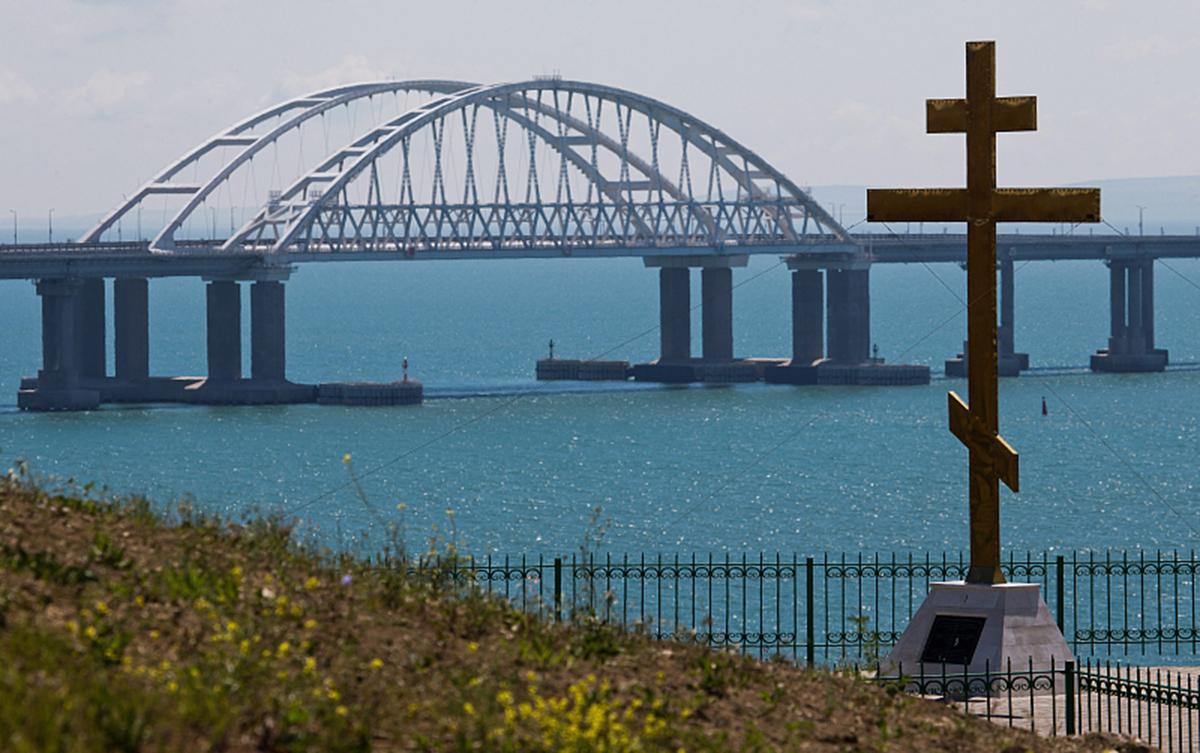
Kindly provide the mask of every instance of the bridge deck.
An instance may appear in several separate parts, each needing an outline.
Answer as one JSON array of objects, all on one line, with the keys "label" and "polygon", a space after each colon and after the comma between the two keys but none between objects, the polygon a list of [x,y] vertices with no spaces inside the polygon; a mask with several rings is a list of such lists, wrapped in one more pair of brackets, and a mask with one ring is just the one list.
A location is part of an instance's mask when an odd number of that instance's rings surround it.
[{"label": "bridge deck", "polygon": [[[147,242],[77,244],[73,243],[0,245],[0,279],[27,279],[78,276],[204,277],[237,276],[259,269],[299,263],[345,261],[501,259],[530,258],[639,258],[669,256],[760,255],[808,256],[817,261],[833,261],[851,256],[877,263],[960,263],[965,261],[965,234],[909,235],[856,234],[852,245],[824,240],[791,244],[733,245],[720,248],[685,246],[562,246],[473,249],[322,251],[318,249],[280,255],[217,252],[212,244],[197,242],[183,244],[173,253],[152,253]],[[1005,234],[998,237],[998,252],[1016,261],[1102,260],[1118,258],[1200,258],[1200,235],[1162,235],[1158,236]]]}]

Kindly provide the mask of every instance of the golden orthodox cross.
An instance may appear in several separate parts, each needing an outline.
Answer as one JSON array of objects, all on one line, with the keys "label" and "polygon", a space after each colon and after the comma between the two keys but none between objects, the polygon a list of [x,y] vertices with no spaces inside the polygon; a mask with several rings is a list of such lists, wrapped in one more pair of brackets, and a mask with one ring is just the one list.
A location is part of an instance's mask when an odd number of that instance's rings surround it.
[{"label": "golden orthodox cross", "polygon": [[967,173],[966,189],[867,190],[867,220],[872,221],[963,221],[967,222],[968,368],[969,408],[955,392],[949,392],[949,429],[969,449],[970,567],[966,579],[969,583],[992,584],[1005,582],[1000,568],[999,481],[1018,492],[1018,454],[998,433],[996,258],[996,222],[1100,222],[1100,189],[996,188],[996,132],[1036,130],[1036,97],[995,97],[995,42],[987,41],[966,44],[966,98],[927,100],[927,133],[966,133]]}]

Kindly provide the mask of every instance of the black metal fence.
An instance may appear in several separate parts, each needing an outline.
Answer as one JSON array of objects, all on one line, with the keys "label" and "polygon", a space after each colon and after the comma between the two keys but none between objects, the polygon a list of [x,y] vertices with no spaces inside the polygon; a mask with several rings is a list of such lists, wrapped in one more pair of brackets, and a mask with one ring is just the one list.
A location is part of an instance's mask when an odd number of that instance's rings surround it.
[{"label": "black metal fence", "polygon": [[1200,682],[1195,674],[1161,668],[1156,669],[1088,660],[1081,664],[1070,662],[1035,669],[1031,661],[1025,667],[1009,665],[994,671],[988,666],[983,673],[965,673],[961,667],[942,667],[942,672],[930,672],[922,665],[917,665],[917,674],[907,673],[899,666],[892,674],[851,669],[877,683],[961,707],[964,711],[996,723],[1050,736],[1105,732],[1129,736],[1168,752],[1200,750]]},{"label": "black metal fence", "polygon": [[[471,577],[482,588],[527,609],[541,609],[559,618],[584,611],[606,620],[638,625],[656,637],[695,640],[720,648],[733,648],[762,657],[781,654],[801,663],[830,664],[872,661],[893,646],[933,581],[962,579],[968,567],[964,554],[933,556],[896,555],[803,557],[797,554],[765,556],[596,556],[493,558],[461,564],[460,577]],[[1200,656],[1200,623],[1197,619],[1200,564],[1195,552],[1134,552],[1009,554],[1002,567],[1008,580],[1040,583],[1042,594],[1076,655],[1175,663]]]}]

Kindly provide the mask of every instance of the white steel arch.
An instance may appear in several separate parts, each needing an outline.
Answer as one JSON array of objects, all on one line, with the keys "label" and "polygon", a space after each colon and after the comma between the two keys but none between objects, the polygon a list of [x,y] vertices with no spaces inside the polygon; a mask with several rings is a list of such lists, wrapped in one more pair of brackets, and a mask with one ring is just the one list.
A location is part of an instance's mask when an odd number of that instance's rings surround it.
[{"label": "white steel arch", "polygon": [[[169,165],[107,214],[80,238],[80,243],[97,242],[106,231],[148,196],[175,194],[190,195],[192,199],[168,221],[151,242],[151,248],[169,249],[174,247],[174,233],[203,202],[206,197],[239,168],[248,163],[259,151],[277,141],[279,137],[308,120],[341,105],[366,97],[402,91],[421,91],[433,93],[447,93],[471,87],[470,83],[445,80],[415,80],[407,81],[357,83],[315,92],[274,105],[215,134]],[[212,178],[200,185],[172,182],[175,177],[214,149],[239,145],[244,149]],[[255,136],[246,133],[256,126],[294,110],[301,110],[266,134]]]},{"label": "white steel arch", "polygon": [[[271,248],[272,253],[287,250],[299,234],[330,201],[376,159],[396,146],[401,140],[446,115],[471,104],[532,90],[555,90],[592,95],[619,103],[657,119],[704,151],[736,178],[753,198],[763,198],[765,194],[753,183],[756,178],[769,178],[785,189],[806,210],[805,219],[813,217],[840,241],[849,242],[849,236],[834,218],[791,181],[753,152],[717,129],[683,111],[654,99],[616,88],[582,82],[554,80],[535,80],[519,83],[475,87],[457,92],[403,114],[331,155],[319,166],[297,180],[282,196],[283,200],[294,199],[310,185],[318,182],[324,184],[323,195],[291,217]],[[243,241],[268,218],[262,214],[233,235],[221,248],[228,250]],[[742,159],[746,167],[738,168],[734,156]]]}]

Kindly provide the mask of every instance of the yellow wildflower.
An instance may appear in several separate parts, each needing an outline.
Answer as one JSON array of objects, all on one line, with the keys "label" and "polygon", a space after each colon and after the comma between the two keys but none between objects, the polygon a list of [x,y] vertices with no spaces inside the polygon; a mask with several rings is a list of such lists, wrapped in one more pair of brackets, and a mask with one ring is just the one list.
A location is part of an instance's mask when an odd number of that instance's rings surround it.
[{"label": "yellow wildflower", "polygon": [[309,618],[303,623],[303,627],[307,630],[311,630],[315,628],[317,624],[316,619]]},{"label": "yellow wildflower", "polygon": [[96,601],[94,605],[95,609],[98,614],[103,615],[107,614],[109,610],[107,604],[103,601]]},{"label": "yellow wildflower", "polygon": [[327,693],[327,697],[329,700],[336,701],[340,700],[340,693],[334,689],[330,689]]},{"label": "yellow wildflower", "polygon": [[84,632],[87,637],[94,640],[97,636],[97,629],[93,626],[90,625],[85,628]]},{"label": "yellow wildflower", "polygon": [[384,663],[380,658],[375,658],[371,660],[369,665],[372,670],[378,670],[382,668]]},{"label": "yellow wildflower", "polygon": [[344,717],[348,715],[348,708],[343,705],[338,705],[335,709],[335,713],[339,716]]},{"label": "yellow wildflower", "polygon": [[473,653],[479,650],[479,643],[472,641],[467,644],[468,651]]},{"label": "yellow wildflower", "polygon": [[471,702],[464,702],[463,707],[464,712],[469,716],[474,716],[476,712],[474,707]]},{"label": "yellow wildflower", "polygon": [[287,641],[282,641],[278,646],[276,651],[276,655],[278,658],[282,658],[286,656],[289,652],[291,648],[291,644]]},{"label": "yellow wildflower", "polygon": [[307,590],[312,590],[318,587],[320,583],[318,579],[314,576],[309,576],[306,580],[304,586]]},{"label": "yellow wildflower", "polygon": [[144,597],[141,595],[137,595],[134,600],[136,607],[144,607],[145,603]]},{"label": "yellow wildflower", "polygon": [[316,666],[316,662],[315,658],[311,657],[306,657],[304,664],[304,673],[311,673],[315,670]]},{"label": "yellow wildflower", "polygon": [[173,679],[167,684],[167,688],[169,692],[174,693],[178,691],[179,687],[177,683]]},{"label": "yellow wildflower", "polygon": [[78,622],[74,620],[71,620],[66,623],[67,630],[73,634],[77,634],[79,630],[79,626]]}]

